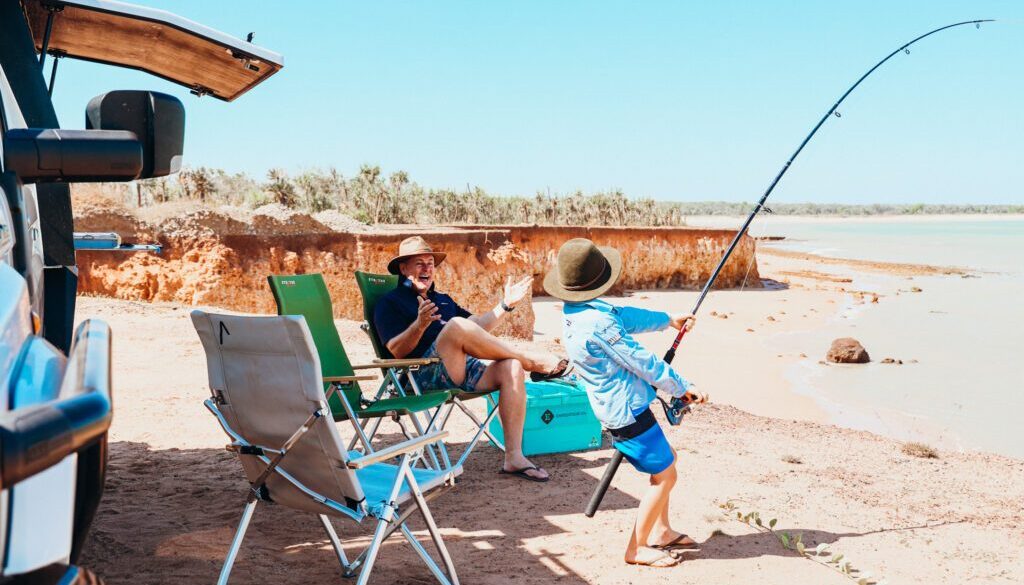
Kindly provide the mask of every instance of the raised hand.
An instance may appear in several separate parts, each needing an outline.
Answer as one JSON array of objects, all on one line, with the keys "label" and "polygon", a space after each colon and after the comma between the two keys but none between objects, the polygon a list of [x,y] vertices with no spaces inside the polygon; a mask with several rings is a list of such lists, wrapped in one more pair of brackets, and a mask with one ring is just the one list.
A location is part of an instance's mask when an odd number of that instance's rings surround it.
[{"label": "raised hand", "polygon": [[511,274],[506,280],[503,291],[503,299],[506,306],[513,307],[522,300],[531,289],[533,277],[526,277],[513,284]]},{"label": "raised hand", "polygon": [[435,304],[431,300],[426,300],[417,294],[417,299],[419,304],[416,322],[422,329],[426,329],[432,322],[440,320],[441,317]]}]

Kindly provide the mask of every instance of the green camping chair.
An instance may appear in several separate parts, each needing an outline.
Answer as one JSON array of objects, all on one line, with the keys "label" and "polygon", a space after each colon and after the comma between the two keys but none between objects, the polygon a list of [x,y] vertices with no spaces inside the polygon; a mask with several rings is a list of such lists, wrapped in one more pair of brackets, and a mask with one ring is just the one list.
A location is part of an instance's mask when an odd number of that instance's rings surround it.
[{"label": "green camping chair", "polygon": [[[350,450],[358,439],[368,451],[372,452],[371,441],[384,417],[393,418],[407,438],[414,438],[403,422],[403,416],[411,421],[417,435],[422,435],[437,427],[439,407],[451,397],[440,395],[404,395],[399,387],[390,380],[396,375],[392,371],[416,366],[429,360],[378,360],[371,364],[359,365],[351,364],[334,323],[331,300],[322,276],[318,274],[288,276],[267,276],[280,315],[300,315],[304,317],[310,331],[320,359],[321,371],[325,383],[337,383],[349,404],[355,407],[353,424],[356,434],[349,446]],[[358,384],[359,380],[376,380],[375,375],[355,376],[356,370],[368,370],[381,369],[384,380],[373,399],[365,399]],[[338,395],[333,395],[329,402],[335,421],[350,419]],[[439,468],[440,464],[431,446],[426,451],[432,467]],[[451,467],[443,448],[441,454],[445,467]],[[420,419],[420,412],[427,417],[426,426]]]},{"label": "green camping chair", "polygon": [[[412,376],[403,376],[394,371],[389,375],[398,383],[408,385],[414,394],[430,395],[439,391],[447,391],[450,395],[438,428],[444,428],[456,406],[471,419],[477,429],[473,438],[455,465],[461,467],[472,450],[484,435],[496,446],[504,452],[504,442],[496,438],[489,430],[489,423],[498,412],[497,403],[494,396],[496,389],[471,392],[459,389],[451,389],[419,388]],[[376,304],[383,296],[398,286],[398,276],[355,271],[355,276],[363,301],[365,323],[360,327],[367,333],[381,363],[393,357],[387,349],[386,344],[379,339],[374,324],[374,312]],[[466,405],[464,401],[485,396],[493,407],[483,421]]]}]

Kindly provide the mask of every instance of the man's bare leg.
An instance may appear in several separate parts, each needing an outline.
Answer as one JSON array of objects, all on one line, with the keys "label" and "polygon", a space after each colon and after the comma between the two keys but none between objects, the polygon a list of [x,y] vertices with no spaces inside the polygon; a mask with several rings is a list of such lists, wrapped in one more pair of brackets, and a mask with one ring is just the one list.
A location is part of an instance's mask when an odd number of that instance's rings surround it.
[{"label": "man's bare leg", "polygon": [[454,318],[445,325],[435,342],[437,354],[442,358],[453,380],[460,384],[465,372],[465,356],[470,355],[479,359],[498,360],[512,359],[518,360],[524,369],[531,372],[550,373],[557,368],[560,359],[553,354],[538,352],[522,351],[506,343],[488,332],[472,321],[462,318]]},{"label": "man's bare leg", "polygon": [[[488,366],[478,383],[478,389],[499,388],[498,408],[504,434],[505,453],[503,469],[509,471],[526,468],[535,465],[522,454],[522,439],[526,408],[525,372],[519,361],[511,359],[494,362]],[[532,477],[547,478],[549,473],[540,468],[525,472]]]}]

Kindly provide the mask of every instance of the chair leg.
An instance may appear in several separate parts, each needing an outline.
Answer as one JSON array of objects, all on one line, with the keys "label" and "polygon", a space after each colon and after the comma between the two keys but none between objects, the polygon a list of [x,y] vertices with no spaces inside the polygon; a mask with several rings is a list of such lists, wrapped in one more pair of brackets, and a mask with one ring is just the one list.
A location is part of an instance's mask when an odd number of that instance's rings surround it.
[{"label": "chair leg", "polygon": [[232,568],[243,540],[258,500],[254,500],[247,502],[237,529],[218,580],[218,585],[226,585]]},{"label": "chair leg", "polygon": [[346,572],[349,570],[349,564],[340,541],[329,517],[320,513],[319,518],[327,533],[341,565]]},{"label": "chair leg", "polygon": [[[365,585],[368,580],[381,545],[384,539],[392,531],[388,530],[390,522],[395,520],[395,510],[393,504],[389,504],[379,518],[372,540],[363,555],[364,559],[356,585]],[[405,477],[414,477],[409,466],[410,457],[408,453],[401,457],[396,475],[396,479],[386,502],[396,502]]]},{"label": "chair leg", "polygon": [[430,512],[425,499],[411,469],[407,468],[405,470],[406,479],[409,485],[411,493],[415,501],[432,539],[441,557],[451,581],[451,585],[460,585],[452,559],[442,539],[435,522]]},{"label": "chair leg", "polygon": [[[461,467],[475,446],[477,445],[482,434],[486,434],[496,445],[500,445],[503,452],[505,447],[499,442],[486,430],[486,427],[498,412],[495,408],[485,419],[482,423],[478,423],[478,429],[473,438],[461,456],[456,464],[457,467]],[[473,417],[474,422],[478,422],[474,414]],[[464,410],[467,410],[461,403]]]},{"label": "chair leg", "polygon": [[[365,419],[360,423],[365,435],[366,435],[371,442],[375,435],[382,421],[380,417],[376,418],[370,419]],[[360,436],[357,431],[350,441],[347,450],[350,451],[354,450],[356,445],[360,440]],[[369,428],[369,432],[367,435],[364,431]]]},{"label": "chair leg", "polygon": [[[451,462],[447,450],[444,439],[441,439],[432,446],[440,453],[443,463],[445,469],[451,469]],[[432,432],[440,428],[437,424],[441,411],[441,407],[438,407],[428,421],[427,432]]]},{"label": "chair leg", "polygon": [[370,544],[366,551],[362,566],[359,571],[358,575],[357,585],[365,585],[369,578],[378,553],[383,540],[383,536],[388,525],[388,521],[384,519],[380,519],[375,530],[374,535]]},{"label": "chair leg", "polygon": [[445,574],[441,570],[427,552],[408,528],[404,522],[401,526],[402,534],[421,558],[429,569],[434,575],[437,580],[443,585],[452,585]]},{"label": "chair leg", "polygon": [[483,434],[489,438],[496,447],[503,451],[505,450],[503,441],[498,440],[488,429],[489,422],[498,411],[496,407],[491,412],[482,423],[474,412],[459,399],[454,399],[455,404],[478,426],[482,429]]}]

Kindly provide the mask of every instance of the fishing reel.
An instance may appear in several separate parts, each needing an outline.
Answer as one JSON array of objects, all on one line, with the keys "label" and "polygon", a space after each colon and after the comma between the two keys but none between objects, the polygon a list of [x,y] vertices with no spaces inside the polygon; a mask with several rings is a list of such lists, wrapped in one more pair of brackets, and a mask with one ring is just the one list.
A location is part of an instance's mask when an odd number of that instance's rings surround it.
[{"label": "fishing reel", "polygon": [[667,419],[670,425],[675,426],[680,425],[685,414],[691,412],[693,405],[707,402],[708,398],[707,394],[700,394],[688,391],[681,397],[674,397],[670,402],[666,402],[663,398],[659,397],[658,398],[662,405]]}]

